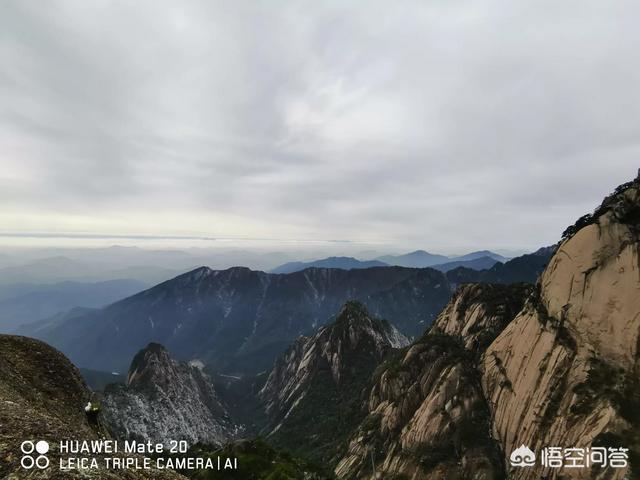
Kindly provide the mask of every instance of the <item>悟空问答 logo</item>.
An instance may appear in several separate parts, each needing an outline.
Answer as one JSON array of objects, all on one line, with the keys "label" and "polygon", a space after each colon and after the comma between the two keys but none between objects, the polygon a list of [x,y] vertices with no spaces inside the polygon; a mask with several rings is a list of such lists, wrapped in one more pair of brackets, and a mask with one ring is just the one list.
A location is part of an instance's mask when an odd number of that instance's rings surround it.
[{"label": "\u609f\u7a7a\u95ee\u7b54 logo", "polygon": [[510,458],[510,462],[512,466],[517,467],[530,467],[535,465],[536,457],[535,453],[525,445],[521,445],[511,453]]}]

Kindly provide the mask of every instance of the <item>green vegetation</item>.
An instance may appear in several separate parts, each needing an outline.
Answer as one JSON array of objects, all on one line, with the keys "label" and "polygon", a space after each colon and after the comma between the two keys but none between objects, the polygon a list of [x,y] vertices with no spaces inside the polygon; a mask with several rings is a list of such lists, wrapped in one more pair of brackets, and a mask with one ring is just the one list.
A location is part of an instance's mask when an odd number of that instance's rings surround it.
[{"label": "green vegetation", "polygon": [[447,464],[459,464],[462,455],[475,450],[489,462],[500,465],[500,448],[498,444],[490,435],[491,427],[489,409],[483,400],[477,399],[465,415],[451,424],[451,431],[442,437],[440,442],[421,444],[410,454],[416,458],[424,472],[428,473],[440,465]]},{"label": "green vegetation", "polygon": [[344,362],[351,367],[345,371],[338,387],[335,382],[328,364],[320,366],[304,398],[291,412],[279,430],[272,435],[271,439],[276,446],[285,448],[296,454],[321,462],[330,462],[336,455],[340,447],[344,447],[350,434],[364,417],[366,413],[362,407],[364,396],[373,368],[370,357],[365,354],[352,354]]},{"label": "green vegetation", "polygon": [[570,408],[571,413],[577,416],[589,414],[600,401],[609,401],[624,420],[628,422],[629,426],[619,433],[607,432],[597,436],[595,444],[610,447],[622,446],[630,448],[629,455],[633,478],[640,478],[640,376],[637,370],[627,372],[623,369],[607,363],[600,359],[592,358],[590,362],[590,366],[586,380],[573,388],[579,400]]},{"label": "green vegetation", "polygon": [[324,471],[319,467],[307,461],[294,457],[286,452],[280,452],[274,449],[261,439],[239,441],[219,448],[201,444],[196,444],[191,448],[186,456],[196,456],[213,459],[215,463],[217,457],[238,459],[238,470],[216,471],[218,470],[185,471],[178,472],[194,480],[330,480],[334,478],[332,474]]},{"label": "green vegetation", "polygon": [[451,440],[436,444],[430,444],[424,443],[417,446],[411,453],[417,458],[420,465],[424,472],[428,473],[441,464],[457,461],[457,457],[455,447],[452,440]]},{"label": "green vegetation", "polygon": [[549,428],[555,420],[558,414],[560,404],[567,390],[567,384],[566,375],[562,375],[561,377],[551,389],[550,395],[544,411],[542,415],[540,424],[542,428]]},{"label": "green vegetation", "polygon": [[562,234],[562,239],[566,240],[575,235],[578,231],[587,226],[598,222],[599,218],[608,212],[613,211],[616,218],[619,222],[628,225],[632,232],[637,234],[640,227],[640,205],[636,202],[632,201],[627,197],[623,195],[630,187],[638,186],[638,178],[636,180],[620,185],[613,193],[606,197],[600,206],[591,214],[587,214],[579,218],[574,225],[568,227]]},{"label": "green vegetation", "polygon": [[624,370],[612,366],[597,358],[592,358],[589,362],[589,370],[585,381],[575,386],[573,390],[578,396],[578,401],[571,406],[570,411],[576,415],[588,414],[600,400],[608,400],[618,402],[621,398],[621,391],[624,379]]},{"label": "green vegetation", "polygon": [[409,347],[404,347],[406,348],[392,350],[386,357],[384,361],[378,366],[374,372],[373,377],[374,382],[379,380],[383,373],[387,372],[388,378],[396,378],[403,369],[402,361]]},{"label": "green vegetation", "polygon": [[577,347],[576,342],[569,330],[565,325],[565,317],[567,313],[566,306],[562,313],[562,317],[560,320],[550,315],[542,300],[541,291],[541,285],[537,284],[528,301],[528,305],[537,313],[537,317],[541,325],[545,328],[555,330],[556,336],[556,343],[564,347],[572,354],[576,353]]}]

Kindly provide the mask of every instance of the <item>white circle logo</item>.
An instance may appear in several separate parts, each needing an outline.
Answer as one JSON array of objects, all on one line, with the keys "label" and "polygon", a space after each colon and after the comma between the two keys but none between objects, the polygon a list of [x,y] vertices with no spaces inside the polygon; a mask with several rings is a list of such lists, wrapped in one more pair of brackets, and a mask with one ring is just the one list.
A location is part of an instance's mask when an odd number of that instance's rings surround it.
[{"label": "white circle logo", "polygon": [[29,441],[23,441],[21,445],[21,451],[25,454],[31,454],[34,450],[35,447],[33,442]]},{"label": "white circle logo", "polygon": [[38,441],[35,445],[35,448],[38,453],[42,455],[46,454],[49,450],[49,445],[47,441],[41,440],[42,441]]},{"label": "white circle logo", "polygon": [[21,460],[21,466],[25,469],[29,469],[33,468],[35,462],[32,456],[23,456]]},{"label": "white circle logo", "polygon": [[[45,455],[49,450],[49,445],[47,441],[41,440],[35,443],[31,441],[23,441],[20,447],[23,454],[21,461],[21,466],[25,469],[31,469],[35,466],[39,469],[47,469],[50,463],[49,460]],[[35,459],[32,455],[35,450],[39,455]]]}]

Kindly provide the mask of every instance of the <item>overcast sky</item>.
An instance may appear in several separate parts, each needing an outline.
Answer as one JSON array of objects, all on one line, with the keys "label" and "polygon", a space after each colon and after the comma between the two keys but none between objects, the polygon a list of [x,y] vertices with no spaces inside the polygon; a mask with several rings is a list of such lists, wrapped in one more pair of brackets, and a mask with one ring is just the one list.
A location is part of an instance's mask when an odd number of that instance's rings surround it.
[{"label": "overcast sky", "polygon": [[565,226],[597,205],[605,194],[636,175],[640,156],[640,4],[636,1],[345,1],[66,1],[1,1],[0,7],[0,232],[12,234],[70,234],[235,237],[282,240],[336,240],[442,251],[482,248],[532,248],[556,242]]}]

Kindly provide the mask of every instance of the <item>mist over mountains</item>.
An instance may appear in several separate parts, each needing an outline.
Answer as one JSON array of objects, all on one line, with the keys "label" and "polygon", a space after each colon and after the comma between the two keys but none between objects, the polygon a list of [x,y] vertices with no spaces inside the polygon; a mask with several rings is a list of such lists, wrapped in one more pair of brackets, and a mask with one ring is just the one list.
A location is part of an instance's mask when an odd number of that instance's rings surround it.
[{"label": "mist over mountains", "polygon": [[[223,269],[239,266],[274,273],[291,273],[313,267],[321,268],[356,269],[391,265],[380,260],[358,260],[354,257],[334,256],[319,260],[279,263],[303,253],[290,250],[285,252],[235,249],[216,250],[197,248],[183,250],[167,249],[145,249],[137,247],[112,246],[105,248],[55,248],[23,250],[0,256],[0,331],[10,332],[24,324],[31,323],[63,313],[76,307],[89,308],[101,307],[152,286],[204,265],[214,269]],[[420,259],[426,255],[436,257],[444,262],[433,267],[445,272],[460,266],[475,270],[487,269],[506,258],[488,251],[477,252],[457,257],[436,256],[420,251],[396,257],[385,257],[394,265],[422,268],[425,262]],[[376,255],[373,251],[363,252],[364,256]]]},{"label": "mist over mountains", "polygon": [[458,284],[476,280],[481,277],[498,283],[533,282],[550,256],[551,251],[546,255],[523,256],[481,271],[460,267],[445,273],[432,268],[376,267],[351,270],[313,267],[287,274],[271,274],[240,267],[223,270],[212,270],[206,267],[199,268],[101,309],[73,311],[21,327],[20,333],[43,339],[65,352],[77,364],[87,369],[125,372],[131,357],[141,348],[151,342],[162,343],[182,361],[197,358],[221,371],[240,372],[255,372],[265,369],[298,335],[307,335],[330,320],[344,302],[353,299],[361,301],[373,314],[388,320],[409,337],[417,336],[430,325],[449,299]]},{"label": "mist over mountains", "polygon": [[[47,365],[30,358],[25,373],[12,367],[15,354],[24,357],[29,347],[55,364],[73,392],[66,410],[44,404],[40,422],[52,415],[72,420],[89,439],[98,433],[159,441],[177,435],[194,443],[199,455],[212,455],[224,447],[270,459],[257,462],[265,467],[287,461],[297,478],[375,480],[381,477],[426,479],[479,478],[533,480],[541,475],[542,469],[521,470],[511,465],[509,453],[525,442],[538,452],[546,445],[628,446],[630,460],[625,469],[592,471],[594,480],[622,480],[628,472],[637,473],[640,391],[638,379],[638,249],[640,230],[640,178],[621,186],[594,211],[567,228],[559,244],[477,270],[460,265],[445,272],[429,267],[378,266],[352,269],[310,267],[291,273],[267,273],[242,267],[219,270],[200,267],[100,309],[76,309],[23,327],[24,332],[57,347],[98,384],[104,384],[104,371],[129,371],[125,383],[107,385],[97,394],[106,410],[87,428],[72,407],[93,397],[68,359],[45,343],[4,335],[1,367],[9,373],[0,383],[0,394],[30,406],[37,395],[23,385],[42,382],[55,398],[61,398]],[[0,410],[4,419],[14,425],[22,407]],[[334,472],[322,472],[307,466],[306,460],[319,461]],[[490,258],[483,251],[460,263]],[[249,439],[262,434],[270,447]],[[276,455],[274,447],[290,453]]]}]

